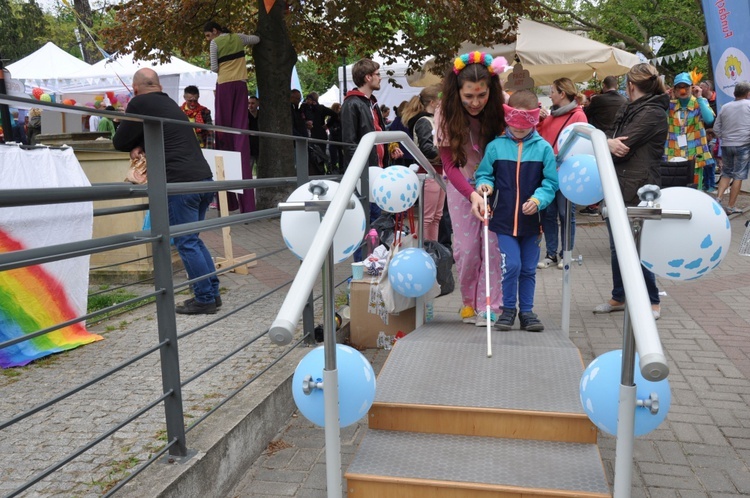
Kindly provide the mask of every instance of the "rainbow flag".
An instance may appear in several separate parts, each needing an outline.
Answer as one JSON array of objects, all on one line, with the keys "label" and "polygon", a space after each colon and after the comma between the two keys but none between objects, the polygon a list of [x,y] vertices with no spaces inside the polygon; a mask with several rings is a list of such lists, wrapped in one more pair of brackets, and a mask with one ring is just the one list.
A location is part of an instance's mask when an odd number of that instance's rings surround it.
[{"label": "rainbow flag", "polygon": [[[0,272],[0,343],[29,334],[53,325],[75,318],[78,314],[69,299],[64,285],[41,265],[28,267]],[[77,323],[0,350],[0,367],[5,368],[25,365],[36,359],[103,339],[100,335],[92,334],[87,331],[83,323]],[[0,252],[10,252],[24,249],[23,245],[0,229]]]}]

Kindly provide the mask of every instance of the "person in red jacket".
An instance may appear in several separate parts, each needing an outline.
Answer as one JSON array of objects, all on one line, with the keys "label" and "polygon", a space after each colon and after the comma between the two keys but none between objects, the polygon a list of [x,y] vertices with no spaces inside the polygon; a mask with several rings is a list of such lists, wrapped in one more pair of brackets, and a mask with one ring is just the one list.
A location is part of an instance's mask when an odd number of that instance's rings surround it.
[{"label": "person in red jacket", "polygon": [[[558,153],[557,141],[560,134],[565,127],[575,123],[587,123],[588,121],[583,109],[580,104],[585,97],[578,90],[573,81],[568,78],[561,78],[554,81],[551,87],[550,98],[553,104],[549,113],[542,109],[540,115],[541,121],[537,128],[539,134],[553,147],[554,153]],[[546,268],[556,263],[559,269],[564,268],[561,256],[566,244],[564,229],[562,231],[561,244],[558,243],[558,232],[565,224],[565,197],[558,191],[555,199],[542,213],[542,225],[545,236],[546,252],[545,258],[538,263],[538,268]],[[573,247],[575,238],[575,206],[573,206],[571,217],[571,248]]]}]

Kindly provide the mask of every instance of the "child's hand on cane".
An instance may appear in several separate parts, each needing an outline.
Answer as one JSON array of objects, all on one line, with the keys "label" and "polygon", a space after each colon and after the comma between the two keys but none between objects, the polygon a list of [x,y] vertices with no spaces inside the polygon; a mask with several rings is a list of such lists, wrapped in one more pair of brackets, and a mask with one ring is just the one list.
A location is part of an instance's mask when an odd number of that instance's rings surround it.
[{"label": "child's hand on cane", "polygon": [[484,220],[484,194],[486,193],[488,197],[492,194],[492,186],[484,184],[477,187],[476,191],[472,193],[470,198],[472,206],[472,210],[471,211],[474,216],[481,220]]}]

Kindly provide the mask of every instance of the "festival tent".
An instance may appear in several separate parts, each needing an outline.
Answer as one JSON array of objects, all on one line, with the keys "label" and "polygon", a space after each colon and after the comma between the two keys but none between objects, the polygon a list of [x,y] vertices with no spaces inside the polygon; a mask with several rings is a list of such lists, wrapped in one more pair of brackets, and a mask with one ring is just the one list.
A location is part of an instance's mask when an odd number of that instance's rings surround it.
[{"label": "festival tent", "polygon": [[[511,64],[517,59],[533,79],[536,86],[549,85],[557,78],[567,77],[576,82],[586,81],[594,77],[601,79],[609,75],[617,76],[624,74],[634,65],[640,62],[637,56],[620,49],[544,24],[525,19],[520,19],[514,43],[483,47],[465,42],[459,49],[460,54],[477,50],[490,53],[494,56],[504,56]],[[434,64],[434,59],[430,59],[416,72],[407,78],[412,86],[426,86],[440,81],[440,77],[428,71]]]},{"label": "festival tent", "polygon": [[216,84],[216,74],[206,69],[196,66],[172,55],[170,63],[162,63],[151,61],[141,61],[134,59],[133,54],[125,54],[102,60],[87,68],[68,75],[59,80],[58,93],[62,94],[64,98],[72,98],[81,101],[77,96],[84,96],[100,94],[107,92],[128,93],[132,90],[132,78],[136,71],[142,68],[152,68],[159,76],[164,92],[177,102],[181,103],[184,88],[189,85],[197,86],[201,94],[200,103],[214,111],[214,92]]},{"label": "festival tent", "polygon": [[337,85],[334,85],[324,93],[319,96],[318,103],[330,107],[334,103],[340,103],[340,91]]},{"label": "festival tent", "polygon": [[[385,59],[376,52],[371,59],[380,64],[380,71],[382,78],[381,86],[380,90],[375,91],[374,94],[379,104],[392,108],[399,105],[404,100],[409,101],[414,95],[418,95],[422,88],[416,88],[408,83],[406,73],[408,66],[407,62],[402,58],[397,58],[395,63],[386,63]],[[343,68],[339,66],[338,73],[339,87],[341,90],[339,102],[343,102],[345,93],[344,88],[348,91],[353,90],[357,86],[353,83],[351,71],[353,64],[346,66],[345,70],[346,80],[344,80],[344,75]],[[398,88],[388,81],[392,79],[402,87]]]},{"label": "festival tent", "polygon": [[92,67],[87,63],[66,52],[51,42],[47,42],[44,46],[31,54],[7,66],[12,78],[21,82],[25,85],[26,93],[30,95],[32,87],[40,87],[47,91],[54,92],[57,86],[57,80]]}]

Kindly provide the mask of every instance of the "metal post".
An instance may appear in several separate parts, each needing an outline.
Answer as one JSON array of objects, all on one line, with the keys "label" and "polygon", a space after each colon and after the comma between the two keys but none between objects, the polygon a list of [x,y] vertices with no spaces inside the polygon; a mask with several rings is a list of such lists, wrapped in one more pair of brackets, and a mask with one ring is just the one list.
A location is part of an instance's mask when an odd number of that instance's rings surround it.
[{"label": "metal post", "polygon": [[562,310],[562,329],[565,333],[569,333],[570,323],[571,295],[572,292],[570,278],[570,270],[572,258],[572,242],[571,238],[572,232],[572,202],[566,198],[565,207],[565,221],[563,228],[565,242],[563,245],[563,254],[562,258],[563,264]]},{"label": "metal post", "polygon": [[[0,104],[0,119],[2,122],[4,137],[5,142],[9,142],[13,141],[13,136],[10,111],[8,104]],[[7,93],[3,60],[0,54],[0,95],[4,95]]]},{"label": "metal post", "polygon": [[[297,187],[309,182],[308,160],[307,141],[301,138],[295,139],[295,156],[297,175]],[[303,326],[303,335],[308,338],[304,341],[308,344],[311,345],[316,343],[314,335],[315,322],[314,315],[314,294],[310,293],[302,314]]]},{"label": "metal post", "polygon": [[164,402],[168,441],[176,440],[177,444],[170,446],[169,453],[173,456],[187,456],[181,388],[172,268],[168,206],[166,191],[166,172],[162,122],[156,121],[145,121],[143,125],[148,164],[149,186],[148,190],[152,232],[162,236],[152,243],[155,291],[163,291],[156,296],[157,317],[159,340],[168,342],[160,350],[163,391],[172,393]]},{"label": "metal post", "polygon": [[338,376],[336,360],[336,328],[334,312],[334,266],[333,245],[331,245],[324,262],[322,274],[322,285],[324,305],[324,348],[325,366],[323,374],[324,386],[325,432],[327,489],[329,498],[342,498],[342,476],[341,469]]},{"label": "metal post", "polygon": [[[418,206],[418,247],[423,248],[424,246],[424,202],[425,184],[426,174],[418,174],[420,190],[420,196]],[[425,299],[423,295],[416,298],[415,308],[415,328],[417,328],[424,324],[425,320]]]},{"label": "metal post", "polygon": [[[618,422],[616,448],[614,498],[630,498],[632,484],[634,441],[634,432],[636,401],[636,388],[634,381],[636,344],[626,299],[626,306],[623,323],[623,341],[621,371],[621,380],[618,413]],[[632,229],[636,248],[639,249],[642,224],[642,220],[633,220]]]}]

